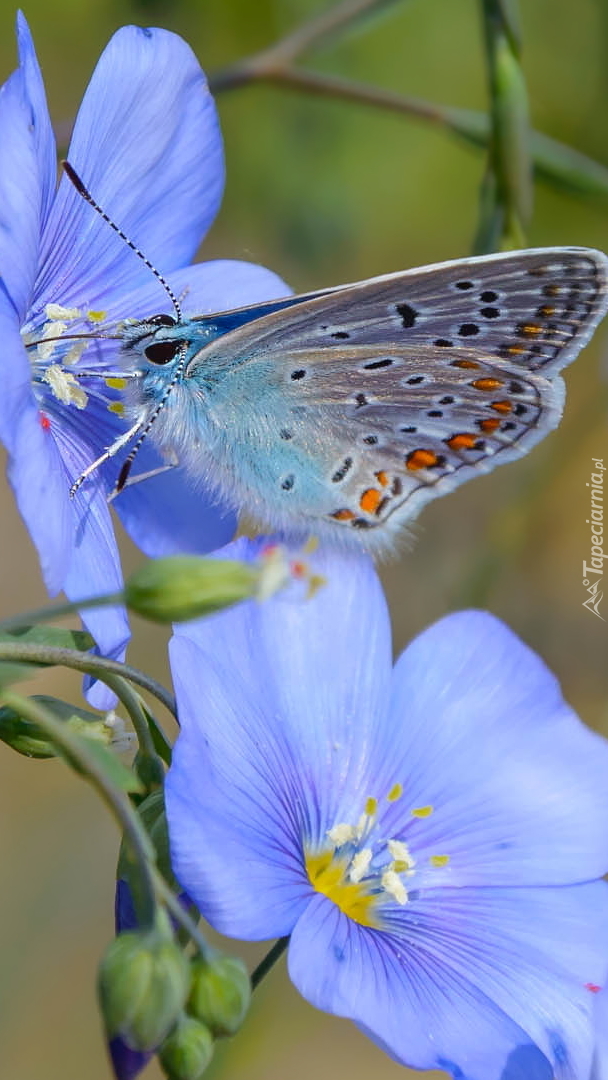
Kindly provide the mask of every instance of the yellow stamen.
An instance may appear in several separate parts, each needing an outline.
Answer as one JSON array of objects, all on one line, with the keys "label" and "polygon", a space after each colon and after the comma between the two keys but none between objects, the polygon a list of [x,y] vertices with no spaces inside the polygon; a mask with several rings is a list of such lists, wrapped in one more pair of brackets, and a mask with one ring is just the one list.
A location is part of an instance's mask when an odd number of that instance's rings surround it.
[{"label": "yellow stamen", "polygon": [[429,858],[430,865],[436,868],[441,868],[447,866],[450,861],[450,855],[434,855]]},{"label": "yellow stamen", "polygon": [[403,794],[403,785],[397,782],[391,789],[386,797],[388,802],[394,802],[401,798]]},{"label": "yellow stamen", "polygon": [[427,818],[433,813],[434,807],[431,805],[421,807],[412,809],[410,814],[414,817],[419,818]]},{"label": "yellow stamen", "polygon": [[320,853],[307,855],[305,862],[308,877],[314,889],[328,898],[346,915],[361,925],[377,928],[380,924],[376,915],[377,897],[368,891],[368,885],[364,882],[353,882],[347,878],[351,860],[336,858],[333,851],[326,850]]}]

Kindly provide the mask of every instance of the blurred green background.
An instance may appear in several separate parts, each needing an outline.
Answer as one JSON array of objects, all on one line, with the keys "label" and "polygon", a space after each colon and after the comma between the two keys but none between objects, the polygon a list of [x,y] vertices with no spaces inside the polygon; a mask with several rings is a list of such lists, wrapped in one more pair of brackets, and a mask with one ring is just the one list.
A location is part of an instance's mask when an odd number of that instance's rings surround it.
[{"label": "blurred green background", "polygon": [[[227,186],[223,209],[204,246],[203,257],[239,257],[270,265],[299,291],[468,254],[476,226],[483,156],[436,129],[361,105],[326,100],[268,86],[253,86],[218,97],[226,145]],[[446,610],[469,604],[484,606],[501,616],[545,658],[561,679],[567,697],[587,722],[608,734],[608,625],[583,608],[582,561],[589,553],[587,488],[592,456],[608,459],[608,343],[605,328],[568,373],[568,402],[562,426],[527,458],[465,487],[425,509],[409,551],[383,570],[393,613],[396,649]],[[93,993],[97,958],[112,932],[113,871],[118,837],[93,793],[60,763],[28,761],[0,746],[0,1038],[3,1078],[15,1080],[109,1080]],[[328,0],[130,0],[29,0],[26,7],[45,77],[52,117],[63,129],[73,116],[92,67],[112,32],[126,22],[164,26],[185,36],[209,73],[267,45],[307,17],[330,6]],[[475,0],[402,0],[388,15],[311,58],[310,66],[447,104],[482,109],[488,104],[479,5]],[[535,126],[608,164],[608,6],[600,0],[521,0],[525,66]],[[223,1047],[209,1075],[215,1080],[304,1080],[310,1077],[389,1080],[410,1076],[348,1024],[317,1013],[301,1000],[278,968],[256,995],[252,1017],[239,1037]],[[583,244],[608,249],[608,199],[583,200],[538,185],[530,244]],[[3,480],[0,597],[4,615],[45,602],[36,558]],[[163,634],[138,623],[131,662],[166,679]],[[12,4],[0,3],[0,74],[3,80],[15,66]],[[60,672],[38,679],[35,691],[78,696],[79,683]],[[136,566],[140,556],[124,542],[126,564]],[[263,949],[244,950],[252,964]],[[161,1075],[153,1064],[145,1077],[155,1080]]]}]

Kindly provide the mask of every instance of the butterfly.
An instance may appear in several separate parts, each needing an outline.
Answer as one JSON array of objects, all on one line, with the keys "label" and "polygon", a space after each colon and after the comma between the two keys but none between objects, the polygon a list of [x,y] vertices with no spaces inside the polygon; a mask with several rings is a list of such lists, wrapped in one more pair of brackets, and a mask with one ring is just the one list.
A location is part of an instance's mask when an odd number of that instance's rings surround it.
[{"label": "butterfly", "polygon": [[524,454],[559,423],[566,392],[559,371],[576,358],[608,308],[608,258],[596,250],[559,247],[459,259],[213,315],[187,317],[164,314],[123,324],[121,352],[127,374],[126,407],[136,423],[105,456],[112,455],[139,435],[120,473],[117,490],[123,486],[135,454],[145,436],[154,440],[163,457],[211,486],[228,502],[266,524],[294,534],[357,540],[372,551],[385,549],[430,499],[449,493],[465,481]]}]

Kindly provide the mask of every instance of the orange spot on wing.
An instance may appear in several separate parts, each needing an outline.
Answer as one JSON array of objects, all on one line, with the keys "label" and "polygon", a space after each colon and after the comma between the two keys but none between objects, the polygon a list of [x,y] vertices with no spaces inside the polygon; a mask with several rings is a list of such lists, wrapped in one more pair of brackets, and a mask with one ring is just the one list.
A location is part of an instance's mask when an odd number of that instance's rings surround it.
[{"label": "orange spot on wing", "polygon": [[555,314],[556,310],[554,306],[550,305],[544,305],[539,308],[537,313],[539,317],[550,318]]},{"label": "orange spot on wing", "polygon": [[493,433],[500,425],[500,419],[491,417],[478,422],[480,428],[484,433],[489,434]]},{"label": "orange spot on wing", "polygon": [[483,378],[473,381],[471,385],[476,389],[482,391],[490,391],[498,389],[504,385],[503,381],[495,378]]},{"label": "orange spot on wing", "polygon": [[527,337],[534,337],[542,333],[543,328],[539,325],[534,323],[524,323],[519,328],[519,333]]},{"label": "orange spot on wing", "polygon": [[527,351],[525,346],[517,344],[510,344],[507,350],[510,355],[523,355]]},{"label": "orange spot on wing", "polygon": [[477,362],[472,361],[468,360],[457,360],[452,362],[452,366],[467,369],[478,370],[480,366]]},{"label": "orange spot on wing", "polygon": [[493,402],[491,404],[491,408],[500,413],[509,413],[513,410],[513,405],[511,401],[507,399],[499,401]]},{"label": "orange spot on wing", "polygon": [[478,441],[478,436],[471,433],[459,433],[446,440],[447,445],[453,450],[457,451],[463,449],[474,449]]},{"label": "orange spot on wing", "polygon": [[345,521],[352,520],[355,516],[354,512],[348,509],[341,509],[331,514],[331,516],[337,520]]},{"label": "orange spot on wing", "polygon": [[383,470],[381,470],[377,472],[376,471],[375,475],[381,486],[384,487],[388,486],[389,482],[389,478],[387,472]]},{"label": "orange spot on wing", "polygon": [[424,449],[416,449],[409,454],[406,459],[406,466],[409,471],[416,471],[425,468],[429,468],[437,464],[438,460],[437,456],[434,452]]},{"label": "orange spot on wing", "polygon": [[360,498],[359,503],[360,507],[364,512],[373,513],[379,506],[381,499],[381,493],[378,489],[370,488],[364,491]]}]

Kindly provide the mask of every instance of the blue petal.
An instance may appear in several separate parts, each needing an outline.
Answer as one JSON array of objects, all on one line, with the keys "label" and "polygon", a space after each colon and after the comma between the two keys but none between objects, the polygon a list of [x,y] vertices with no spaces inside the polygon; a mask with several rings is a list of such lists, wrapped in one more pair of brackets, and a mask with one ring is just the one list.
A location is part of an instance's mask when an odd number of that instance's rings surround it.
[{"label": "blue petal", "polygon": [[20,67],[0,89],[0,144],[2,148],[0,165],[0,292],[9,299],[17,322],[22,323],[29,304],[38,263],[40,233],[49,204],[51,190],[54,186],[55,162],[54,144],[43,87],[31,37],[22,15],[18,21]]},{"label": "blue petal", "polygon": [[[126,488],[113,504],[126,531],[145,554],[152,557],[184,553],[204,554],[225,544],[235,535],[237,516],[223,506],[217,497],[207,493],[200,481],[190,479],[183,469],[175,468],[170,471],[144,480]],[[150,443],[141,449],[133,470],[134,476],[162,466],[162,460]]]},{"label": "blue petal", "polygon": [[[214,926],[241,938],[261,938],[288,933],[311,888],[303,870],[302,841],[318,842],[336,821],[357,820],[368,792],[367,752],[386,716],[390,668],[390,632],[383,594],[370,561],[364,556],[342,555],[328,551],[309,560],[329,581],[310,601],[281,597],[265,604],[247,603],[203,621],[178,628],[169,648],[182,726],[167,781],[167,810],[176,876]],[[231,558],[249,557],[262,546],[242,539],[222,552]]]},{"label": "blue petal", "polygon": [[29,27],[23,13],[19,11],[17,17],[17,30],[20,64],[23,74],[26,93],[32,109],[31,125],[35,145],[41,194],[41,227],[46,220],[55,196],[56,188],[57,153],[55,138],[48,110],[45,91],[41,73]]},{"label": "blue petal", "polygon": [[[500,884],[545,885],[582,881],[601,876],[608,865],[608,834],[604,826],[608,816],[608,742],[585,727],[564,702],[556,679],[541,661],[510,630],[493,617],[478,611],[448,616],[423,633],[408,647],[396,666],[392,704],[393,740],[372,748],[374,774],[383,779],[380,784],[401,781],[408,807],[434,805],[432,816],[411,822],[402,835],[409,841],[419,861],[427,854],[449,854],[449,866],[427,873],[426,885]],[[390,836],[399,831],[400,804],[395,804],[384,826]],[[385,770],[390,746],[390,771]]]},{"label": "blue petal", "polygon": [[[224,311],[290,295],[291,291],[284,281],[272,271],[259,265],[237,260],[212,260],[191,265],[166,275],[169,285],[178,297],[186,319],[191,316]],[[141,318],[162,312],[173,313],[170,300],[157,279],[149,270],[146,280],[124,293],[105,298],[104,307],[107,325],[129,318]],[[120,366],[119,347],[98,341],[95,348],[115,348],[115,367]],[[85,355],[83,365],[90,369],[90,361]]]},{"label": "blue petal", "polygon": [[444,898],[405,906],[393,935],[355,925],[324,897],[316,897],[296,926],[289,948],[289,975],[305,997],[320,1009],[355,1020],[370,1036],[399,1061],[419,1069],[443,1068],[462,1080],[534,1080],[568,1080],[588,1075],[592,1045],[593,997],[581,982],[590,973],[605,972],[608,954],[605,886],[598,884],[567,889],[527,890],[446,890]]},{"label": "blue petal", "polygon": [[[189,263],[217,210],[223,187],[223,154],[216,112],[203,72],[190,48],[178,36],[163,30],[124,27],[114,35],[98,63],[79,110],[68,158],[97,201],[160,270],[170,271]],[[44,236],[42,266],[37,288],[38,307],[50,299],[86,307],[102,307],[146,279],[149,271],[63,177]]]},{"label": "blue petal", "polygon": [[55,593],[62,588],[71,558],[73,529],[73,510],[70,504],[66,479],[60,454],[55,441],[56,429],[43,427],[41,415],[32,392],[27,361],[16,322],[5,301],[0,296],[0,337],[6,362],[2,377],[2,408],[0,412],[0,436],[9,453],[8,475],[20,511],[39,554],[44,580],[50,592]]},{"label": "blue petal", "polygon": [[596,1037],[593,1066],[590,1080],[608,1080],[608,988],[601,989],[597,986],[597,992],[594,1017]]},{"label": "blue petal", "polygon": [[[84,484],[71,502],[74,541],[70,565],[63,584],[67,596],[74,602],[94,596],[119,592],[123,585],[118,551],[102,478],[98,475]],[[64,423],[54,427],[57,444],[61,454],[61,471],[65,493],[91,459],[90,428],[97,426],[90,420],[95,411],[95,403],[90,403],[86,410],[80,411],[71,406],[64,409]],[[88,609],[81,614],[83,622],[96,641],[100,654],[113,659],[122,659],[129,634],[126,612],[122,606],[114,605]],[[97,685],[88,695],[90,702],[98,708],[110,708],[115,698],[103,685]]]}]

